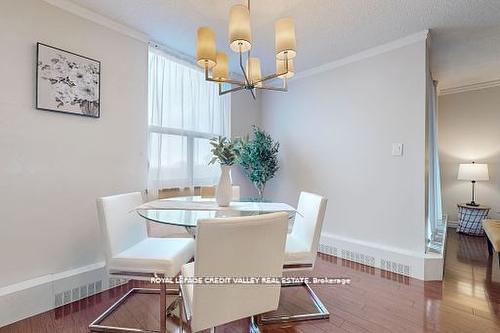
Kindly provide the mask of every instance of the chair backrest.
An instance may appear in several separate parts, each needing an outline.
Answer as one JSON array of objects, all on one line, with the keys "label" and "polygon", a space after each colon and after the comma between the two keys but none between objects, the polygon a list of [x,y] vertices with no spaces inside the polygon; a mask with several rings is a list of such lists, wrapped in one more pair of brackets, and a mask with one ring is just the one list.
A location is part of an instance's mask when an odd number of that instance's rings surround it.
[{"label": "chair backrest", "polygon": [[108,264],[112,257],[148,237],[145,224],[134,209],[143,203],[141,192],[130,193],[98,198],[97,201],[97,207],[99,220],[102,232],[105,238],[106,248],[106,257]]},{"label": "chair backrest", "polygon": [[[217,186],[201,186],[200,189],[200,193],[201,197],[206,198],[211,198],[215,197],[216,187]],[[239,200],[240,198],[240,186],[236,185],[232,185],[232,200]]]},{"label": "chair backrest", "polygon": [[298,212],[295,216],[292,232],[292,237],[302,242],[302,244],[306,245],[311,256],[312,261],[314,262],[319,245],[320,236],[326,208],[327,202],[326,198],[316,194],[305,192],[301,192],[298,203],[297,212]]},{"label": "chair backrest", "polygon": [[[281,212],[256,216],[199,220],[196,242],[196,253],[194,267],[194,276],[199,277],[281,277],[284,260],[284,251],[286,238],[288,214]],[[193,332],[216,326],[239,319],[277,309],[278,305],[281,285],[277,284],[273,285],[254,284],[244,285],[235,284],[219,285],[195,284],[193,287],[191,317],[191,327]]]}]

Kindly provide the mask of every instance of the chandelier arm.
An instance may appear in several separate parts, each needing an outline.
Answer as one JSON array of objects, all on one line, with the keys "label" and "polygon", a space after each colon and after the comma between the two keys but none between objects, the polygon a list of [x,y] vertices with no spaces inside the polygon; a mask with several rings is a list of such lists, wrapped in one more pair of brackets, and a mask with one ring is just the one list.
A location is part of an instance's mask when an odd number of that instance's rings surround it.
[{"label": "chandelier arm", "polygon": [[[250,87],[249,90],[254,100],[256,100],[255,87],[253,81],[250,86],[250,80],[247,80],[249,87]],[[251,55],[251,50],[250,48],[247,52],[247,66],[248,66],[247,70],[250,74],[252,70],[251,67],[252,66],[250,61]],[[243,67],[241,63],[240,61],[241,66]],[[248,3],[249,5],[249,2]]]},{"label": "chandelier arm", "polygon": [[254,87],[261,90],[267,90],[278,91],[287,92],[288,90],[287,88],[273,87]]},{"label": "chandelier arm", "polygon": [[269,90],[276,91],[287,92],[288,90],[288,80],[286,77],[283,81],[283,87],[264,86],[259,87],[255,87],[255,88],[263,90]]},{"label": "chandelier arm", "polygon": [[287,74],[289,72],[285,72],[281,73],[277,73],[269,75],[257,81],[255,81],[255,84],[261,82],[263,82],[274,79],[280,76]]},{"label": "chandelier arm", "polygon": [[256,96],[254,90],[255,89],[249,89],[251,93],[254,100],[256,100]]},{"label": "chandelier arm", "polygon": [[220,81],[216,81],[220,83],[225,83],[232,84],[245,87],[246,85],[246,83],[244,82],[235,80],[227,79],[228,80]]},{"label": "chandelier arm", "polygon": [[220,80],[209,78],[208,77],[207,81],[219,83],[220,84],[225,83],[232,84],[245,87],[247,83],[239,81],[235,80],[225,79],[227,80]]},{"label": "chandelier arm", "polygon": [[245,71],[243,64],[242,54],[241,49],[241,45],[239,45],[240,50],[239,55],[239,60],[240,68],[243,73],[245,80],[247,86],[250,86],[250,83],[248,79],[247,73]]},{"label": "chandelier arm", "polygon": [[288,90],[287,88],[279,87],[273,87],[269,86],[267,87],[261,86],[263,87],[256,87],[256,89],[265,90],[279,91],[283,92],[287,92]]},{"label": "chandelier arm", "polygon": [[240,81],[236,80],[229,79],[223,80],[219,80],[212,78],[210,78],[208,73],[208,69],[206,66],[205,71],[205,80],[207,81],[219,83],[225,83],[237,85],[241,86],[245,86],[246,85],[245,82]]},{"label": "chandelier arm", "polygon": [[234,88],[223,91],[221,85],[219,87],[219,95],[223,95],[225,94],[234,92],[239,91],[245,89],[245,86],[241,86]]},{"label": "chandelier arm", "polygon": [[284,72],[280,73],[276,73],[266,76],[260,80],[256,81],[255,83],[263,82],[285,75],[289,72],[288,60],[288,56],[286,54],[285,57],[285,65]]}]

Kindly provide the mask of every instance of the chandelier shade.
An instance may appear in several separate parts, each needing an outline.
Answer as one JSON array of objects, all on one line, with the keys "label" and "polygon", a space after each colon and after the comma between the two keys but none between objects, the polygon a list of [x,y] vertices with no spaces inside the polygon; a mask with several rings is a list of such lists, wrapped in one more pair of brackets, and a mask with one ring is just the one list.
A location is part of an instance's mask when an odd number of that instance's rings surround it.
[{"label": "chandelier shade", "polygon": [[225,53],[221,52],[217,52],[216,57],[216,64],[212,69],[212,75],[215,80],[225,81],[229,78],[228,57]]},{"label": "chandelier shade", "polygon": [[[278,77],[283,79],[286,78],[288,79],[294,76],[295,72],[294,68],[293,59],[284,60],[276,59],[276,73]],[[288,63],[288,69],[287,66],[287,61]]]},{"label": "chandelier shade", "polygon": [[200,27],[197,32],[197,48],[196,57],[197,63],[200,67],[207,68],[211,68],[215,66],[216,62],[216,50],[215,33],[211,28],[207,27]]},{"label": "chandelier shade", "polygon": [[296,53],[296,48],[295,27],[294,22],[292,18],[283,18],[276,21],[275,26],[275,41],[276,55],[277,59],[282,59],[282,60],[286,58],[291,59],[295,57]]},{"label": "chandelier shade", "polygon": [[248,74],[248,78],[251,84],[255,85],[256,87],[260,87],[262,86],[262,82],[258,82],[258,81],[262,80],[260,59],[258,58],[252,57],[248,59],[246,67],[246,71]]},{"label": "chandelier shade", "polygon": [[248,7],[243,5],[235,5],[231,7],[229,17],[229,38],[230,48],[235,52],[248,52],[251,48],[251,34],[250,17],[250,13]]}]

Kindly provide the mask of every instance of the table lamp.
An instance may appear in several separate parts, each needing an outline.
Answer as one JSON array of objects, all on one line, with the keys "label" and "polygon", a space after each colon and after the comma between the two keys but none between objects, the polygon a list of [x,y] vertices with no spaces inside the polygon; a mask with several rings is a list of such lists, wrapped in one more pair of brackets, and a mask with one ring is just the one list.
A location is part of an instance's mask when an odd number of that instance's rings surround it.
[{"label": "table lamp", "polygon": [[472,197],[471,201],[465,205],[476,207],[480,205],[475,202],[475,185],[476,181],[488,181],[489,179],[488,168],[488,164],[478,164],[474,162],[467,164],[460,164],[459,167],[457,179],[460,180],[464,180],[471,181],[472,185]]}]

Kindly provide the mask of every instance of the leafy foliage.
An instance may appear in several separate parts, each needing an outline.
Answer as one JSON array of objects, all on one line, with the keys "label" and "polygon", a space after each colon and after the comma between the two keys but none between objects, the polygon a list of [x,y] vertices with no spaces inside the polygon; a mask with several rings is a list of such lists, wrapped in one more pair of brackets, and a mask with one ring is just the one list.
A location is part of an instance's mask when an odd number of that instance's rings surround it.
[{"label": "leafy foliage", "polygon": [[253,125],[253,138],[241,138],[236,141],[235,148],[238,159],[237,163],[241,166],[250,180],[258,190],[260,199],[262,199],[264,190],[267,182],[274,177],[279,168],[278,163],[278,159],[279,143],[274,141],[270,135],[261,129]]},{"label": "leafy foliage", "polygon": [[237,157],[235,147],[236,141],[232,141],[226,137],[218,136],[220,137],[215,137],[210,140],[210,144],[213,148],[212,147],[211,151],[214,156],[209,163],[209,165],[218,162],[222,165],[226,165],[230,166],[235,164]]}]

